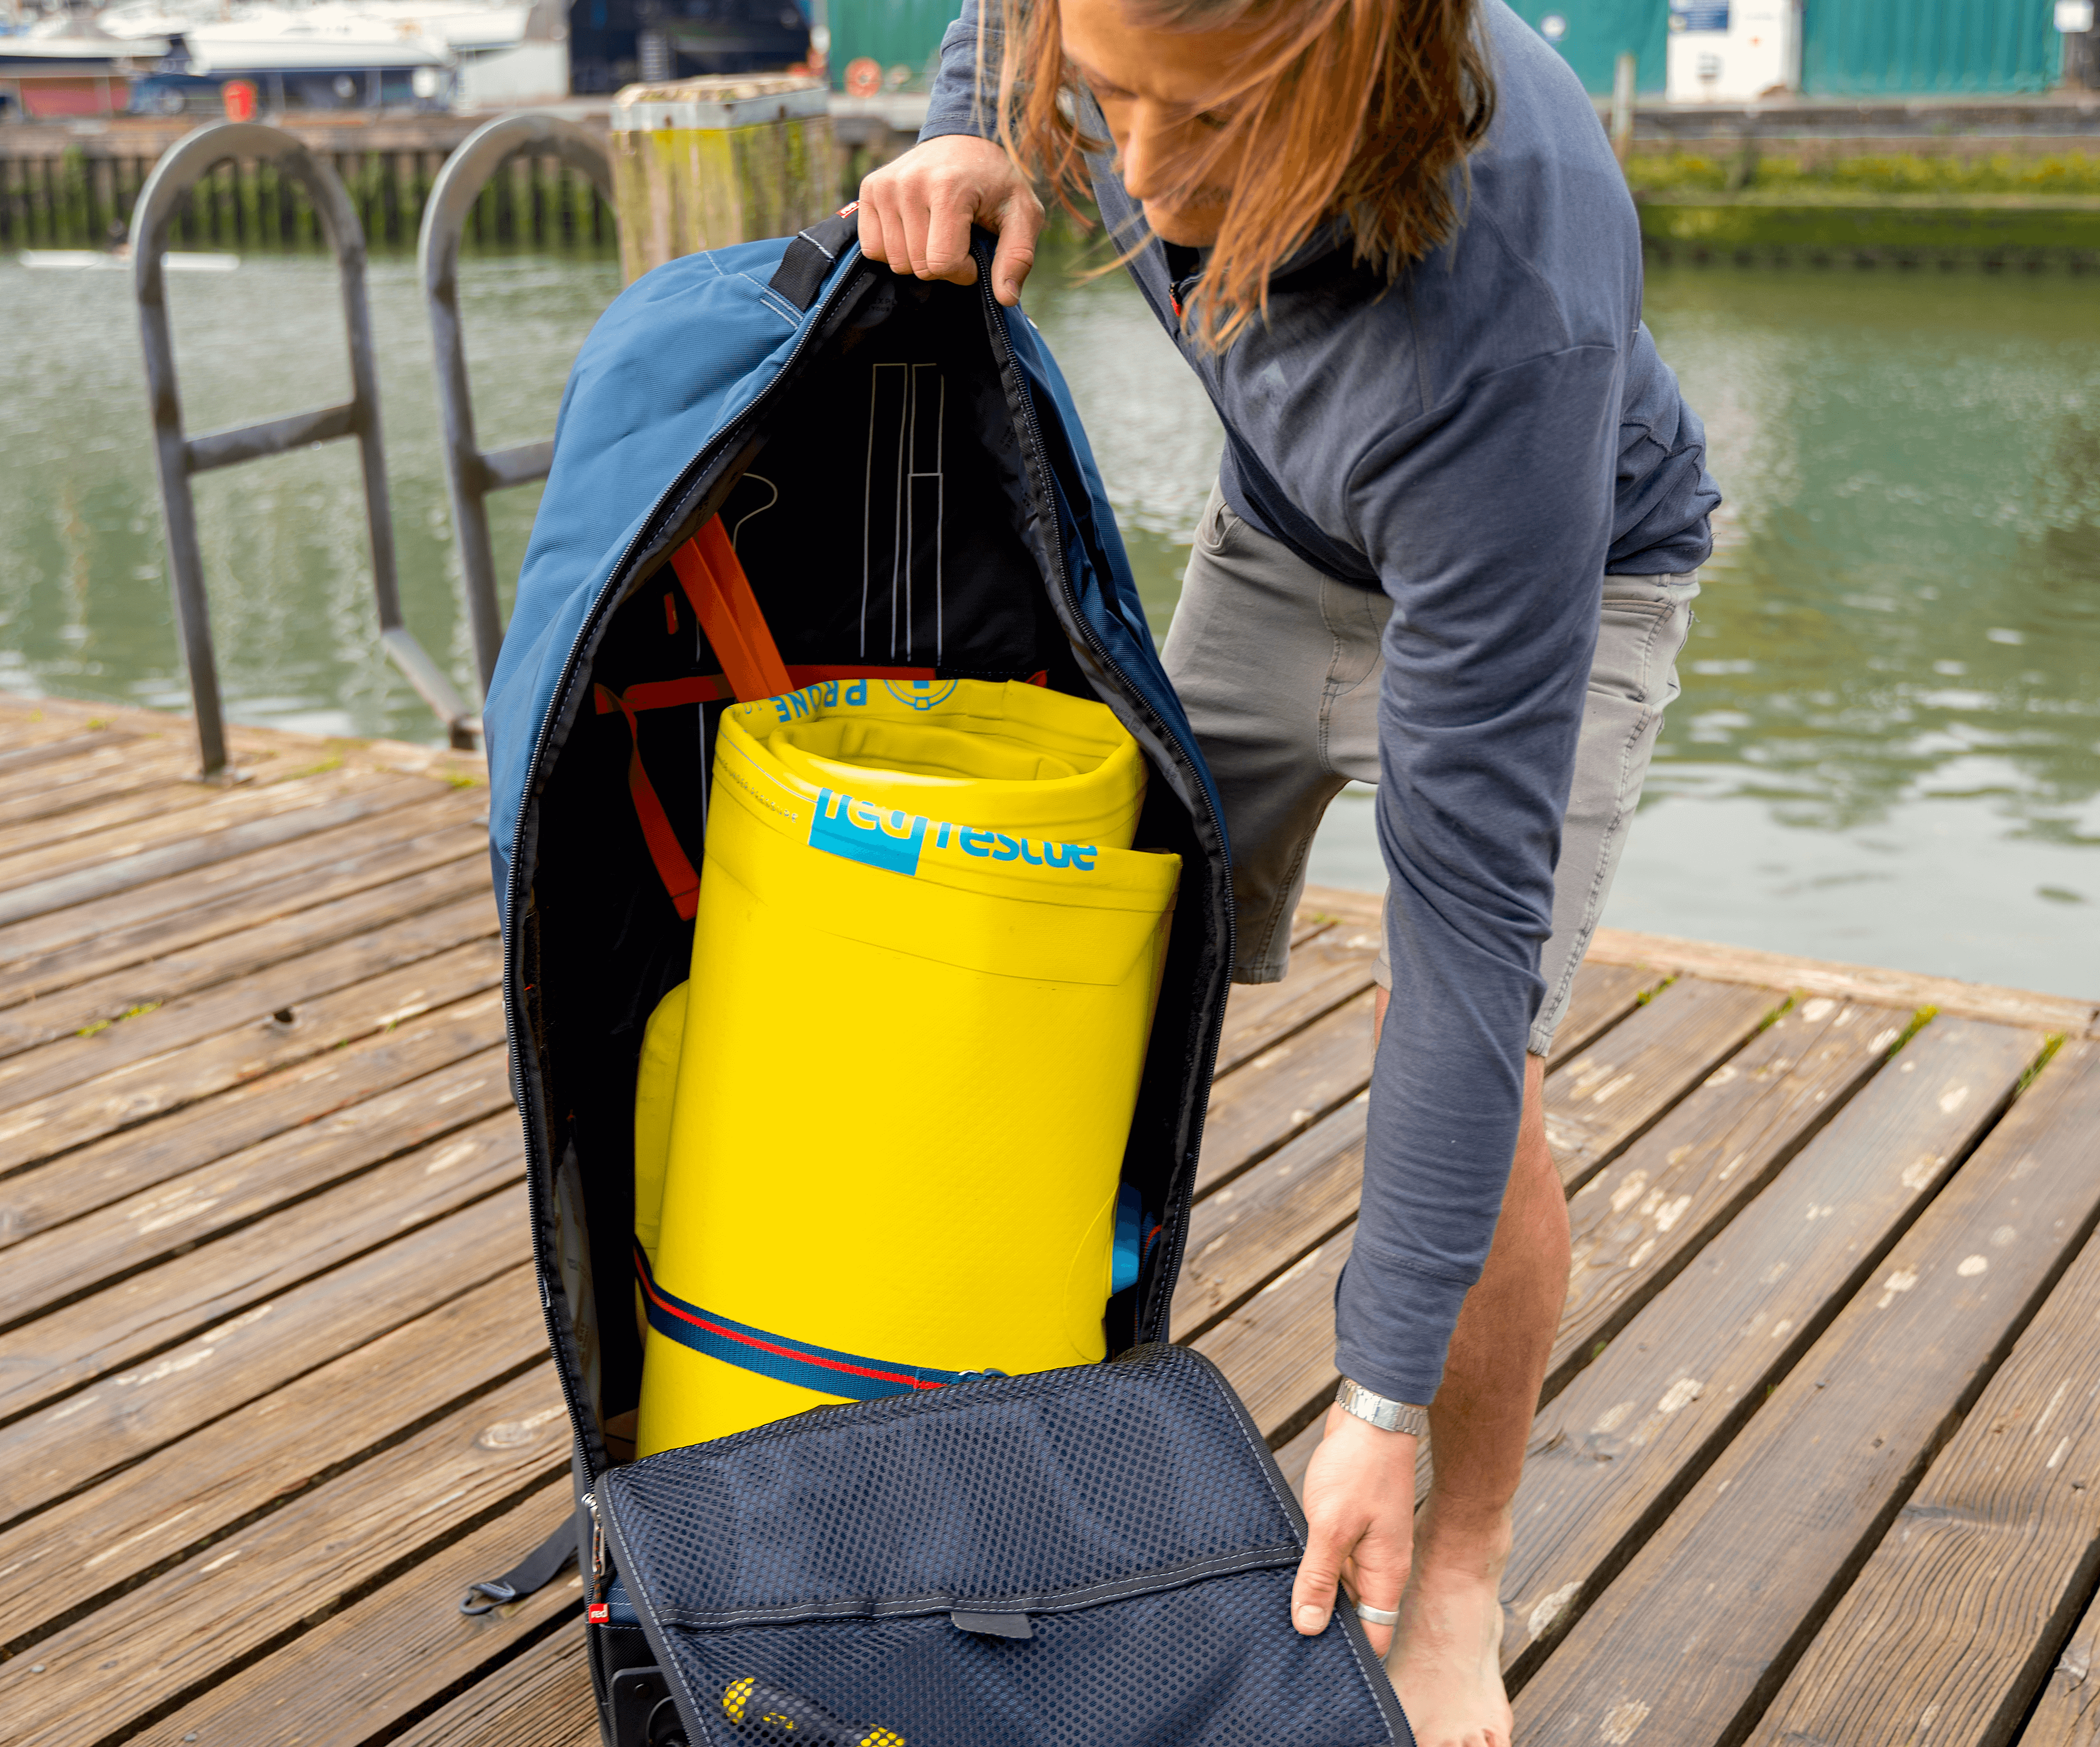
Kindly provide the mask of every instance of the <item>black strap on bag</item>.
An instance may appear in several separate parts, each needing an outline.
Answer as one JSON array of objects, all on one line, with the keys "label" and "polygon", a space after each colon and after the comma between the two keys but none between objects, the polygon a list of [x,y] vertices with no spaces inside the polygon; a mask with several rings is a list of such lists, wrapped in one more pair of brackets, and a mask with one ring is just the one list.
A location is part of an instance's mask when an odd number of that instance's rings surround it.
[{"label": "black strap on bag", "polygon": [[858,236],[857,201],[832,218],[801,231],[789,245],[779,267],[770,282],[770,288],[779,293],[797,308],[806,311],[814,301],[823,282],[840,256]]},{"label": "black strap on bag", "polygon": [[560,1526],[518,1564],[497,1579],[474,1582],[459,1604],[459,1612],[470,1617],[484,1614],[499,1606],[527,1597],[545,1587],[579,1555],[576,1525],[573,1519],[565,1519]]}]

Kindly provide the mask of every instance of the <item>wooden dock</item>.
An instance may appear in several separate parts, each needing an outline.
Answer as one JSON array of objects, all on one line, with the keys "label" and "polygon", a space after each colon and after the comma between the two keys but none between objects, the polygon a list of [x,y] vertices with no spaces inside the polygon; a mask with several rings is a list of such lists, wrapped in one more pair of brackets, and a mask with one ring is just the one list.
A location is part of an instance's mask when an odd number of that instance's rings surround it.
[{"label": "wooden dock", "polygon": [[[237,730],[245,785],[195,785],[188,725],[144,712],[0,700],[0,1743],[69,1747],[129,1741],[228,1747],[580,1747],[594,1740],[575,1580],[475,1620],[455,1611],[468,1582],[504,1570],[569,1510],[568,1437],[528,1265],[520,1140],[507,1081],[479,765],[452,754]],[[1633,937],[1605,936],[1590,955],[1547,1081],[1552,1138],[1571,1196],[1577,1261],[1518,1511],[1505,1645],[1524,1747],[2098,1742],[2100,1608],[2100,1049],[2093,1004]],[[1175,1326],[1228,1371],[1292,1473],[1301,1472],[1332,1385],[1330,1294],[1349,1248],[1362,1158],[1374,910],[1368,899],[1312,893],[1286,982],[1234,995]]]}]

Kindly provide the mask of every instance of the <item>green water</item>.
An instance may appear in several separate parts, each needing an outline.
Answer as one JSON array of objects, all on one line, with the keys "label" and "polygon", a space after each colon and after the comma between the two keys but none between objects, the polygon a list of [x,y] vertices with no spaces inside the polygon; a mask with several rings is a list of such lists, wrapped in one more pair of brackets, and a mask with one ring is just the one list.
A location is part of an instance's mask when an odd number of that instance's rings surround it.
[{"label": "green water", "polygon": [[[187,709],[188,689],[174,632],[134,300],[126,272],[29,271],[0,262],[0,686]],[[355,445],[341,443],[200,476],[194,484],[221,685],[236,719],[318,732],[437,739],[435,720],[379,649]],[[195,433],[346,399],[350,387],[333,266],[322,257],[254,256],[232,275],[170,275],[168,283],[186,428]],[[367,280],[380,364],[381,405],[404,611],[414,633],[468,690],[471,668],[443,474],[429,333],[413,261],[396,257],[373,263]],[[615,261],[549,255],[470,259],[463,271],[462,300],[479,440],[488,449],[549,436],[570,361],[597,315],[620,288]],[[536,484],[490,498],[492,530],[506,606],[539,497]]]},{"label": "green water", "polygon": [[[2100,995],[2100,334],[2089,283],[2080,278],[1679,269],[1650,276],[1648,319],[1708,426],[1714,470],[1728,495],[1683,678],[1606,920],[1618,925],[2080,995]],[[0,281],[0,685],[179,708],[187,695],[173,634],[127,277],[27,271],[8,263]],[[199,503],[224,689],[237,717],[316,730],[433,739],[430,717],[377,652],[352,452],[339,445],[200,479]],[[1163,630],[1219,450],[1216,421],[1196,384],[1120,277],[1079,284],[1053,261],[1028,301],[1073,382],[1157,629]],[[170,280],[191,429],[288,412],[346,392],[330,271],[322,262],[252,259],[236,275]],[[491,446],[545,435],[574,348],[617,284],[611,263],[545,257],[470,262],[463,293],[483,440]],[[426,329],[410,262],[389,259],[372,268],[393,499],[409,623],[466,680]],[[1338,801],[1314,853],[1314,877],[1364,888],[1381,884],[1366,790]],[[492,501],[501,575],[514,575],[537,496],[529,487]]]}]

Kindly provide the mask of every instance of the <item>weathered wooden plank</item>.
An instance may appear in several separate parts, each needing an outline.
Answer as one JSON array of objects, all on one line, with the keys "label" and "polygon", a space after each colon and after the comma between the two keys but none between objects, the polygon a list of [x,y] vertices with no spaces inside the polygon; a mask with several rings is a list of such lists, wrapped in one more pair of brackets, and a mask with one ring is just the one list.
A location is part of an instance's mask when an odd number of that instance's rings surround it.
[{"label": "weathered wooden plank", "polygon": [[165,807],[187,808],[206,805],[220,792],[202,784],[183,780],[195,757],[165,743],[144,748],[129,744],[107,748],[9,778],[0,796],[0,853],[11,854],[42,836],[52,840],[105,827]]},{"label": "weathered wooden plank", "polygon": [[[1361,1092],[1370,1080],[1374,990],[1370,989],[1218,1079],[1211,1097],[1196,1189],[1199,1198]],[[1585,966],[1580,971],[1560,1039],[1576,1052],[1633,1009],[1641,996],[1661,978],[1622,966]],[[1546,1070],[1551,1074],[1573,1056],[1559,1046]]]},{"label": "weathered wooden plank", "polygon": [[572,1489],[565,1475],[457,1540],[440,1540],[398,1578],[329,1617],[273,1654],[214,1685],[133,1738],[144,1747],[177,1747],[187,1740],[238,1743],[351,1743],[382,1738],[464,1682],[501,1669],[513,1652],[552,1630],[567,1638],[581,1639],[582,1580],[573,1567],[536,1595],[475,1617],[463,1617],[450,1604],[477,1581],[505,1571],[574,1512]]},{"label": "weathered wooden plank", "polygon": [[2100,1747],[2100,1682],[2092,1679],[2097,1646],[2100,1646],[2100,1598],[2097,1598],[2070,1635],[2018,1740],[2018,1747]]},{"label": "weathered wooden plank", "polygon": [[151,1361],[58,1401],[0,1432],[0,1453],[11,1482],[0,1507],[15,1520],[185,1435],[199,1424],[271,1392],[288,1380],[331,1360],[519,1264],[529,1253],[523,1190],[512,1190],[475,1203],[156,1356]]},{"label": "weathered wooden plank", "polygon": [[1173,1323],[1184,1341],[1198,1335],[1259,1287],[1356,1218],[1363,1172],[1366,1103],[1360,1096],[1239,1177],[1211,1193],[1195,1206],[1172,1307]]},{"label": "weathered wooden plank", "polygon": [[[534,1493],[565,1469],[571,1436],[551,1365],[542,1365],[244,1527],[37,1644],[34,1656],[0,1662],[0,1741],[26,1747],[76,1747],[121,1732],[149,1710],[186,1700],[219,1682],[226,1668],[373,1581],[408,1570],[456,1537],[460,1523]],[[457,1598],[448,1595],[425,1604],[443,1608]]]},{"label": "weathered wooden plank", "polygon": [[[0,834],[32,814],[12,812],[17,802],[40,803],[45,798],[77,788],[94,799],[122,792],[104,787],[143,769],[152,783],[181,783],[196,763],[192,752],[187,765],[182,761],[185,748],[178,739],[140,736],[126,742],[68,752],[59,759],[11,775],[4,784],[7,799],[0,804]],[[13,745],[12,724],[0,721],[0,743]],[[217,790],[200,783],[183,783],[199,789],[208,797]]]},{"label": "weathered wooden plank", "polygon": [[[350,767],[430,777],[450,783],[486,784],[486,761],[478,754],[452,752],[437,746],[382,739],[361,739],[320,736],[236,723],[228,725],[227,736],[231,759],[244,780],[280,780],[322,768]],[[105,729],[122,731],[156,746],[171,743],[196,753],[194,726],[183,716],[147,708],[51,697],[35,699],[33,711],[15,711],[0,697],[0,741],[15,743],[18,721],[28,723],[30,735],[75,735]]]},{"label": "weathered wooden plank", "polygon": [[2033,1035],[1952,1019],[1929,1026],[1829,1125],[1536,1418],[1516,1506],[1517,1544],[1505,1575],[1504,1660],[1513,1679],[1524,1679],[1588,1604],[1839,1309],[1993,1118],[2039,1047]]},{"label": "weathered wooden plank", "polygon": [[193,829],[205,829],[226,823],[214,805],[220,796],[202,786],[170,780],[165,774],[157,781],[139,775],[113,798],[79,797],[70,806],[62,805],[68,792],[62,789],[44,797],[24,797],[20,805],[42,805],[51,811],[0,836],[0,866],[10,886],[27,883],[33,876],[12,864],[40,859],[62,867],[68,861],[63,847],[76,842],[121,841],[130,831],[153,832],[165,840],[174,818],[187,818]]},{"label": "weathered wooden plank", "polygon": [[1818,997],[1785,1013],[1714,1073],[1621,1156],[1589,1180],[1570,1200],[1573,1258],[1568,1298],[1559,1326],[1542,1397],[1550,1400],[1581,1366],[1746,1202],[1882,1062],[1909,1016]]},{"label": "weathered wooden plank", "polygon": [[324,1121],[331,1113],[501,1042],[504,1035],[501,993],[489,992],[456,1003],[249,1082],[137,1127],[110,1136],[0,1180],[0,1246],[7,1245],[290,1130]]},{"label": "weathered wooden plank", "polygon": [[1330,921],[1374,929],[1380,924],[1383,911],[1383,894],[1309,884],[1303,890],[1296,917],[1298,920]]},{"label": "weathered wooden plank", "polygon": [[[145,712],[104,707],[62,698],[34,698],[16,694],[0,694],[0,743],[11,748],[40,746],[112,728],[112,718],[143,715]],[[136,721],[120,720],[114,724],[135,737],[139,732]],[[162,716],[157,719],[163,726],[173,719]]]},{"label": "weathered wooden plank", "polygon": [[354,771],[335,771],[280,783],[218,791],[193,784],[170,784],[160,804],[140,817],[106,822],[94,828],[85,828],[93,813],[69,815],[64,828],[51,829],[47,824],[20,835],[27,840],[11,845],[0,845],[0,893],[14,892],[28,886],[148,854],[152,850],[260,820],[332,804],[346,797],[402,784],[404,779]]},{"label": "weathered wooden plank", "polygon": [[[436,908],[388,921],[351,937],[281,960],[235,979],[151,1005],[150,1009],[86,1026],[35,1048],[6,1054],[0,1043],[0,1112],[104,1078],[123,1067],[238,1028],[271,1021],[279,1030],[295,1030],[316,1000],[496,934],[496,915],[489,898],[478,892]],[[38,1002],[26,1011],[34,1016],[48,1005]],[[0,1039],[9,1021],[0,1015]]]},{"label": "weathered wooden plank", "polygon": [[1663,973],[1642,968],[1586,961],[1577,971],[1567,1009],[1555,1033],[1551,1055],[1547,1057],[1549,1074],[1578,1058],[1591,1043],[1639,1007],[1644,995],[1652,996],[1665,981]]},{"label": "weathered wooden plank", "polygon": [[0,893],[0,928],[19,923],[328,832],[356,824],[394,809],[435,801],[443,792],[421,778],[395,778],[374,781],[366,779],[328,800],[226,826],[192,832],[179,840],[56,874]]},{"label": "weathered wooden plank", "polygon": [[474,822],[472,800],[446,796],[360,823],[0,929],[0,1004],[12,1004],[128,964],[478,852],[487,855],[486,829]]},{"label": "weathered wooden plank", "polygon": [[1335,925],[1335,918],[1313,915],[1302,907],[1293,915],[1290,942],[1293,951]]},{"label": "weathered wooden plank", "polygon": [[[1196,1176],[1196,1193],[1205,1194],[1353,1097],[1370,1083],[1373,989],[1367,990],[1218,1079],[1203,1127],[1203,1159]],[[1616,964],[1585,965],[1575,975],[1575,989],[1546,1071],[1551,1074],[1633,1010],[1641,998],[1662,982],[1661,975]]]},{"label": "weathered wooden plank", "polygon": [[0,779],[82,752],[102,748],[121,746],[138,739],[136,734],[126,730],[105,728],[82,731],[54,723],[48,726],[48,731],[10,732],[7,750],[0,751]]},{"label": "weathered wooden plank", "polygon": [[1217,1081],[1207,1112],[1195,1193],[1202,1197],[1361,1092],[1368,1083],[1371,1061],[1372,995],[1367,990]]},{"label": "weathered wooden plank", "polygon": [[544,1357],[547,1348],[534,1273],[527,1264],[510,1269],[161,1449],[99,1484],[67,1494],[0,1537],[0,1646],[11,1654],[33,1637],[214,1539],[229,1528],[390,1442],[409,1426],[480,1393]]},{"label": "weathered wooden plank", "polygon": [[479,1682],[395,1739],[390,1747],[598,1747],[600,1740],[584,1631],[564,1626]]},{"label": "weathered wooden plank", "polygon": [[1572,1191],[1742,1044],[1785,999],[1781,992],[1760,988],[1680,980],[1608,1030],[1547,1079],[1545,1097],[1546,1135],[1566,1185]]},{"label": "weathered wooden plank", "polygon": [[[1542,1399],[1550,1401],[1598,1347],[1672,1277],[1662,1272],[1673,1256],[1696,1248],[1721,1221],[1705,1215],[1715,1193],[1736,1192],[1732,1207],[1761,1185],[1760,1174],[1815,1131],[1794,1126],[1835,1107],[1841,1063],[1855,1063],[1863,1045],[1870,1058],[1894,1039],[1885,1026],[1868,1032],[1853,1021],[1832,1030],[1841,1008],[1835,1003],[1816,1020],[1784,1015],[1586,1186],[1570,1204],[1575,1252],[1569,1293]],[[1277,1462],[1295,1489],[1321,1435],[1317,1418],[1277,1453]],[[1644,1170],[1643,1186],[1668,1193],[1639,1193],[1615,1223],[1605,1220],[1616,1190]],[[1421,1472],[1425,1487],[1429,1471],[1426,1449]],[[1638,1221],[1639,1233],[1622,1229]]]},{"label": "weathered wooden plank", "polygon": [[1294,1031],[1370,987],[1376,949],[1375,937],[1361,931],[1338,926],[1324,931],[1292,952],[1290,970],[1282,982],[1233,986],[1218,1057],[1218,1072],[1226,1073],[1269,1049]]},{"label": "weathered wooden plank", "polygon": [[523,1172],[522,1139],[514,1118],[493,1116],[345,1180],[261,1224],[240,1230],[18,1326],[0,1337],[0,1418],[11,1418],[192,1337],[377,1246],[518,1180]]},{"label": "weathered wooden plank", "polygon": [[[11,1327],[117,1277],[137,1272],[406,1152],[512,1109],[506,1050],[496,1048],[178,1177],[15,1245],[8,1253],[0,1295],[0,1328]],[[441,1148],[423,1168],[443,1175],[435,1161]]]},{"label": "weathered wooden plank", "polygon": [[151,1058],[0,1114],[0,1171],[34,1162],[289,1065],[497,986],[501,955],[496,942],[479,941],[308,1003],[288,1026],[271,1019]]},{"label": "weathered wooden plank", "polygon": [[[1562,1101],[1590,1148],[1606,1157],[1711,1070],[1716,1057],[1754,1031],[1759,1019],[1782,999],[1770,993],[1724,987],[1718,999],[1710,999],[1685,986],[1688,992],[1668,1005],[1674,987],[1604,1036],[1612,1042],[1637,1026],[1640,1029],[1626,1048],[1587,1052],[1546,1082],[1550,1133],[1557,1082],[1575,1075],[1579,1081],[1574,1097]],[[1268,1289],[1193,1343],[1207,1352],[1215,1343],[1242,1366],[1270,1405],[1255,1415],[1265,1430],[1287,1440],[1297,1434],[1319,1396],[1333,1386],[1331,1297],[1291,1290],[1274,1296]],[[1347,1241],[1346,1231],[1290,1270],[1278,1285],[1292,1281]],[[1601,1079],[1609,1109],[1599,1109],[1595,1096]],[[1287,1405],[1283,1399],[1302,1387],[1306,1394]]]},{"label": "weathered wooden plank", "polygon": [[1710,980],[1791,988],[1802,993],[1908,1008],[1934,1006],[1945,1014],[2085,1036],[2100,1017],[2100,1002],[1982,985],[1904,971],[1817,960],[1752,949],[1607,929],[1597,929],[1589,953],[1599,960],[1670,969]]},{"label": "weathered wooden plank", "polygon": [[174,1000],[396,921],[478,896],[489,901],[487,858],[474,855],[285,915],[44,995],[33,1003],[0,1009],[0,1057],[77,1034],[86,1027]]},{"label": "weathered wooden plank", "polygon": [[2088,1241],[1855,1578],[1749,1737],[1750,1743],[1909,1747],[1921,1736],[1998,1747],[2012,1740],[2100,1573],[2100,1387],[2093,1373],[2094,1332],[2100,1328],[2100,1243]]},{"label": "weathered wooden plank", "polygon": [[1335,1287],[1351,1249],[1354,1228],[1351,1225],[1302,1259],[1226,1319],[1189,1343],[1223,1370],[1273,1447],[1294,1437],[1339,1380],[1333,1361],[1332,1301]]},{"label": "weathered wooden plank", "polygon": [[2100,1120],[2100,1047],[2082,1043],[2063,1050],[1929,1207],[1694,1489],[1517,1697],[1518,1728],[1533,1747],[1593,1742],[1621,1718],[1625,1740],[1652,1717],[1657,1740],[1735,1739],[1771,1699],[1806,1642],[1889,1524],[1944,1434],[1979,1392],[2004,1350],[2100,1214],[2100,1173],[2093,1170],[2092,1136]]}]

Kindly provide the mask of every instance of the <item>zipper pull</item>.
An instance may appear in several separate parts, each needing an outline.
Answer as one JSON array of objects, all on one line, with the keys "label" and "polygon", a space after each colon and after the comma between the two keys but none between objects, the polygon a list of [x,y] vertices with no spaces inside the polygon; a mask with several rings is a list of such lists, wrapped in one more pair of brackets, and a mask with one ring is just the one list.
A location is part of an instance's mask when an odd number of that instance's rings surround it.
[{"label": "zipper pull", "polygon": [[582,1502],[590,1512],[592,1524],[590,1563],[591,1583],[586,1617],[592,1624],[608,1624],[611,1614],[606,1597],[607,1589],[604,1529],[594,1493],[583,1494]]}]

